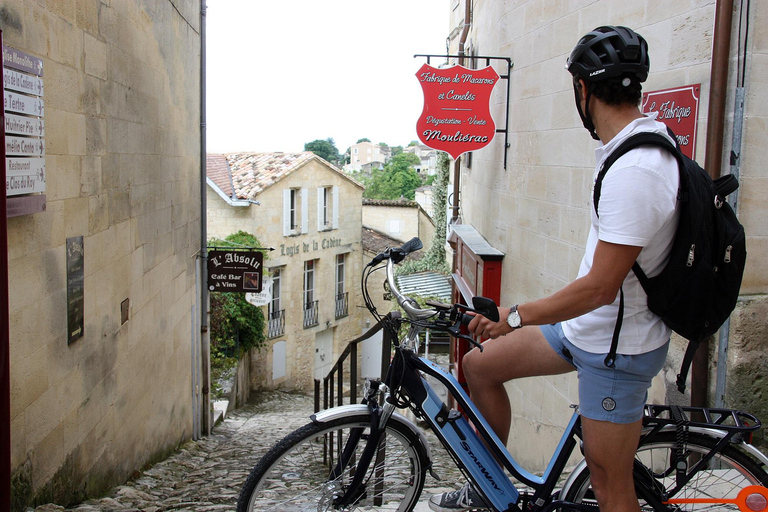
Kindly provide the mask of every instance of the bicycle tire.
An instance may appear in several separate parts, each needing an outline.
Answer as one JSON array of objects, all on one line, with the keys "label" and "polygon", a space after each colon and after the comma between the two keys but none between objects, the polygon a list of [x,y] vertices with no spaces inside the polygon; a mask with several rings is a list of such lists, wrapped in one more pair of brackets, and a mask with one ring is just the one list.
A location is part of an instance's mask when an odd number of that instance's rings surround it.
[{"label": "bicycle tire", "polygon": [[[298,429],[284,438],[261,458],[248,477],[240,494],[237,512],[317,511],[333,510],[333,498],[351,479],[355,469],[354,464],[365,446],[370,424],[370,414],[360,414],[323,423],[310,423]],[[382,460],[377,464],[375,457],[364,481],[367,490],[355,505],[343,510],[370,511],[383,510],[409,512],[415,507],[423,488],[427,466],[427,455],[417,435],[406,426],[394,421],[389,421],[380,445],[385,447]],[[331,465],[323,460],[324,448],[337,454],[343,447],[351,428],[365,429],[349,465],[334,482],[328,481]]]},{"label": "bicycle tire", "polygon": [[[703,498],[734,499],[740,490],[748,485],[765,485],[768,475],[754,459],[733,445],[727,445],[723,450],[715,455],[709,467],[701,469],[686,486],[671,498]],[[657,433],[654,439],[640,446],[636,457],[654,472],[657,481],[666,488],[674,485],[675,475],[673,470],[668,476],[660,477],[663,471],[672,465],[671,453],[675,450],[675,431]],[[563,499],[568,502],[597,504],[590,485],[588,468],[584,467],[574,480]],[[707,454],[718,440],[710,436],[690,432],[686,448],[690,454]],[[684,511],[722,511],[739,510],[736,504],[681,504],[679,510]],[[640,500],[641,511],[653,509]],[[689,467],[693,466],[693,461],[689,461]]]}]

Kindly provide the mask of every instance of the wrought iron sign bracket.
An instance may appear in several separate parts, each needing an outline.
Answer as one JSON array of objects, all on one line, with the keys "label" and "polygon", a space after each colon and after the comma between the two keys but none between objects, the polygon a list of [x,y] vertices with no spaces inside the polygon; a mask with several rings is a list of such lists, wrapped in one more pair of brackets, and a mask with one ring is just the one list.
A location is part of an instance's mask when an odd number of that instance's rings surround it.
[{"label": "wrought iron sign bracket", "polygon": [[507,67],[506,74],[498,76],[501,79],[506,80],[507,85],[505,107],[505,125],[503,129],[497,128],[495,133],[504,133],[504,169],[507,169],[509,142],[509,112],[510,90],[510,78],[513,65],[511,58],[507,57],[481,56],[453,55],[423,54],[415,54],[414,58],[424,57],[429,65],[431,58],[451,59],[452,58],[461,59],[486,60],[486,66],[490,66],[490,62],[493,60],[505,61]]},{"label": "wrought iron sign bracket", "polygon": [[227,245],[208,245],[207,248],[209,250],[219,250],[242,251],[273,251],[277,249],[270,247],[251,247],[243,246],[235,247]]}]

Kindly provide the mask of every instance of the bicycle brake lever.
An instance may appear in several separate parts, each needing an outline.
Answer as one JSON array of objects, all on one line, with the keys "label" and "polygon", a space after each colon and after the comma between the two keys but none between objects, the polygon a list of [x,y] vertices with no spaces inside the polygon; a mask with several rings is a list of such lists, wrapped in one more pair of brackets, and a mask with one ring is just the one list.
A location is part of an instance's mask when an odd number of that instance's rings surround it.
[{"label": "bicycle brake lever", "polygon": [[459,331],[461,322],[459,321],[453,326],[446,330],[453,336],[457,338],[464,339],[468,341],[482,352],[483,350],[483,346],[470,336],[464,334]]},{"label": "bicycle brake lever", "polygon": [[480,352],[483,352],[483,345],[475,340],[475,339],[467,335],[463,334],[459,334],[457,337],[468,341],[473,345],[478,348]]}]

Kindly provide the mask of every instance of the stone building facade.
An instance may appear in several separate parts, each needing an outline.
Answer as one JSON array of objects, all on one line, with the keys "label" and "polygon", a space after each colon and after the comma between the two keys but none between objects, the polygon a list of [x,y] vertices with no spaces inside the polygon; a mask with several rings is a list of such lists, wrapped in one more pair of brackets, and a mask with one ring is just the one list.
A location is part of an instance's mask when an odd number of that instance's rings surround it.
[{"label": "stone building facade", "polygon": [[[199,328],[196,273],[200,243],[200,129],[200,0],[45,2],[29,0],[0,1],[0,22],[5,46],[43,61],[46,185],[43,194],[13,199],[43,206],[38,211],[8,218],[10,334],[12,510],[21,510],[40,502],[70,504],[126,480],[133,472],[163,456],[193,436],[199,395],[193,383]],[[69,299],[66,247],[82,249],[82,304]],[[82,329],[68,330],[68,316],[80,306]]]},{"label": "stone building facade", "polygon": [[361,241],[363,187],[331,164],[309,152],[295,154],[277,153],[246,153],[208,156],[208,236],[222,238],[241,230],[255,235],[264,246],[275,250],[266,252],[264,267],[272,279],[270,304],[265,307],[269,339],[266,347],[251,354],[251,388],[283,388],[313,390],[314,379],[324,377],[348,342],[360,334],[363,306],[359,285],[363,262],[363,253]]},{"label": "stone building facade", "polygon": [[435,229],[434,222],[421,205],[417,202],[403,199],[397,200],[363,199],[362,213],[363,226],[376,230],[402,243],[406,242],[414,237],[419,237],[427,247],[434,235]]},{"label": "stone building facade", "polygon": [[[461,223],[471,225],[490,245],[504,253],[500,302],[506,306],[543,297],[559,289],[576,277],[588,231],[596,142],[590,138],[576,112],[571,78],[563,64],[580,37],[600,25],[628,25],[643,35],[650,45],[651,71],[643,91],[662,91],[690,86],[697,97],[698,122],[689,134],[697,139],[694,158],[703,165],[707,146],[716,6],[716,0],[658,2],[654,1],[593,0],[576,2],[456,0],[451,2],[450,54],[458,55],[460,41],[467,54],[510,58],[513,64],[510,76],[508,104],[505,80],[497,85],[491,98],[491,112],[498,128],[504,128],[507,109],[510,117],[508,129],[509,148],[505,148],[501,132],[486,148],[473,152],[470,169],[464,156],[459,169]],[[764,164],[768,156],[766,121],[768,98],[768,29],[758,21],[768,16],[766,2],[734,3],[729,43],[727,93],[725,102],[722,173],[728,173],[732,156],[740,155],[738,213],[746,229],[748,257],[740,302],[731,320],[725,405],[743,408],[764,417],[768,414],[768,402],[754,398],[766,395],[762,381],[768,365],[764,352],[768,339],[766,319],[768,221],[768,207],[765,201],[768,173]],[[513,409],[511,440],[521,461],[542,470],[571,412],[569,405],[578,401],[575,375],[551,378],[526,379],[507,385]],[[679,394],[674,385],[684,343],[675,339],[667,365],[653,386],[649,401],[687,403],[690,397]],[[709,405],[717,404],[715,393],[718,338],[710,346]],[[742,79],[745,95],[743,124],[735,118],[735,91]],[[734,127],[743,128],[743,145],[733,146]],[[490,61],[501,76],[507,72],[505,61]],[[465,67],[485,67],[487,61],[466,59]]]}]

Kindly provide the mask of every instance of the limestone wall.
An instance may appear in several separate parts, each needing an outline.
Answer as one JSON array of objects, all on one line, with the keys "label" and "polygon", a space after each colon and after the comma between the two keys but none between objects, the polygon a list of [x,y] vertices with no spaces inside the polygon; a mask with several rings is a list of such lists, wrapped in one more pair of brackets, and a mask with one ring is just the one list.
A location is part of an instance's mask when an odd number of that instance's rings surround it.
[{"label": "limestone wall", "polygon": [[[54,2],[7,0],[0,2],[0,20],[5,44],[44,60],[47,209],[41,213],[8,219],[10,292],[11,430],[14,510],[47,500],[66,505],[125,480],[135,471],[190,438],[193,429],[192,338],[197,324],[195,270],[200,231],[200,110],[200,1],[192,0]],[[84,336],[67,345],[67,287],[65,239],[82,235],[84,242]],[[126,300],[128,317],[122,323],[121,306]]]},{"label": "limestone wall", "polygon": [[[494,246],[505,252],[501,303],[512,304],[543,297],[561,288],[576,276],[588,230],[595,144],[583,127],[575,107],[570,75],[564,68],[566,58],[580,37],[599,25],[629,25],[648,39],[652,70],[643,90],[651,91],[701,83],[695,159],[704,163],[709,101],[715,1],[595,0],[565,3],[542,0],[507,2],[475,0],[467,44],[476,55],[510,57],[514,64],[510,78],[508,167],[503,169],[504,151],[502,133],[486,148],[474,152],[471,169],[461,166],[461,208],[463,223],[472,225]],[[748,261],[741,293],[745,294],[731,333],[730,371],[726,403],[765,401],[750,380],[762,360],[754,355],[768,343],[764,331],[764,295],[768,290],[766,187],[768,183],[766,131],[768,29],[756,21],[768,16],[768,3],[752,1],[749,14],[749,33],[746,54],[737,59],[740,11],[737,4],[734,11],[722,172],[727,172],[730,155],[737,62],[745,65],[746,101],[738,212],[747,232]],[[516,427],[509,439],[521,450],[520,459],[541,468],[568,415],[568,405],[577,401],[575,376],[551,379],[531,379],[508,385]],[[652,390],[650,400],[658,402],[688,401],[671,386],[679,367],[681,343],[675,342],[667,367]],[[458,53],[458,36],[463,26],[464,2],[452,2],[451,6],[452,54]],[[506,84],[503,80],[492,95],[491,110],[498,126],[503,126],[506,104]],[[506,73],[506,66],[493,62],[500,75]],[[745,363],[750,369],[736,369]]]}]

